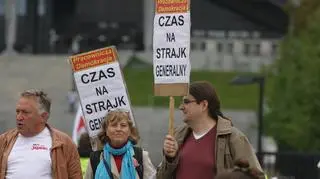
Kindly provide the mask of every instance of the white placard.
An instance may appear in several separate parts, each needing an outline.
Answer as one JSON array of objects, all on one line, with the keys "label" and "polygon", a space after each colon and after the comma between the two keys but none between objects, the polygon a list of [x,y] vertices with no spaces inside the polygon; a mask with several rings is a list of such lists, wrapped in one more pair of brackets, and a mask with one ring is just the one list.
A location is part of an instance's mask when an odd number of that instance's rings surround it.
[{"label": "white placard", "polygon": [[[95,55],[88,55],[82,58],[86,61],[82,63],[82,67],[86,63],[92,66],[74,72],[74,77],[77,88],[80,98],[81,105],[87,129],[90,137],[96,137],[101,130],[101,124],[105,117],[108,112],[117,109],[122,109],[128,111],[133,122],[135,124],[127,91],[126,86],[124,82],[122,74],[118,60],[106,63],[102,63],[103,59],[108,57],[99,58],[99,53],[103,55],[104,51],[92,53]],[[90,57],[92,59],[90,62]]]},{"label": "white placard", "polygon": [[153,64],[154,84],[159,84],[189,83],[190,79],[190,30],[191,26],[190,17],[190,11],[186,8],[184,12],[176,12],[172,13],[172,10],[175,9],[179,10],[188,6],[188,1],[185,1],[182,3],[173,2],[173,4],[169,4],[173,8],[166,8],[169,10],[163,10],[169,5],[164,1],[156,1],[157,5],[156,13],[154,19],[153,49]]}]

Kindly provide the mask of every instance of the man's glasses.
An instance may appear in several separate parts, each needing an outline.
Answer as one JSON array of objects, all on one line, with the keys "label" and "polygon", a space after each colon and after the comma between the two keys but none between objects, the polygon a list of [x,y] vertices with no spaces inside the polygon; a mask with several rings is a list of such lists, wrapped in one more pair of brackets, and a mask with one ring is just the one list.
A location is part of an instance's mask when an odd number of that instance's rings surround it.
[{"label": "man's glasses", "polygon": [[188,104],[193,102],[197,102],[197,100],[195,100],[183,99],[182,102],[182,104]]}]

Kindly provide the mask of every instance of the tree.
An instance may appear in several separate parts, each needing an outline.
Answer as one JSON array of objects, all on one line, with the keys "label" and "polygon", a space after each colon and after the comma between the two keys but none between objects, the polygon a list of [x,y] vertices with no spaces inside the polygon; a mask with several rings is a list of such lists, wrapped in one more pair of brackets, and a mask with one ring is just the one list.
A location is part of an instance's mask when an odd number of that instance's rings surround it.
[{"label": "tree", "polygon": [[266,115],[265,121],[266,125],[266,131],[278,141],[280,150],[290,149],[300,151],[313,151],[320,150],[320,132],[319,128],[320,120],[320,51],[320,5],[319,0],[305,0],[297,11],[291,14],[293,18],[297,18],[296,21],[292,21],[293,30],[284,38],[281,45],[280,56],[271,70],[276,73],[270,78],[273,78],[273,90],[270,97],[270,104],[271,109],[270,113]]}]

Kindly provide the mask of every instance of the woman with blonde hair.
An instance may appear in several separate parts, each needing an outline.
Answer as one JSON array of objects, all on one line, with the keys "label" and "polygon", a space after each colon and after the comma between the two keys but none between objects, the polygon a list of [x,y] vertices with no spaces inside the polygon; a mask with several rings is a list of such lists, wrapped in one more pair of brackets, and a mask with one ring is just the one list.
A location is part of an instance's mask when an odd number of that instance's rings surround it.
[{"label": "woman with blonde hair", "polygon": [[140,147],[134,146],[138,142],[139,138],[138,132],[132,121],[130,118],[129,112],[120,109],[109,112],[102,123],[102,130],[99,134],[99,139],[103,145],[103,150],[92,152],[90,156],[90,161],[87,168],[85,179],[146,179],[155,178],[156,171],[149,157],[148,152],[142,150]]}]

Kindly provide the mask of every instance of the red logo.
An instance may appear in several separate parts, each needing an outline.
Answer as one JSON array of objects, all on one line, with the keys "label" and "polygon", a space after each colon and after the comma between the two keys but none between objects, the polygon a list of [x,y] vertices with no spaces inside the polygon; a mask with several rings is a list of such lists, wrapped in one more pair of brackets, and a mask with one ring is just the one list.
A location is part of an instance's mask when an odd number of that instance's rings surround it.
[{"label": "red logo", "polygon": [[38,144],[33,144],[32,149],[33,150],[48,150],[48,148],[46,146]]}]

